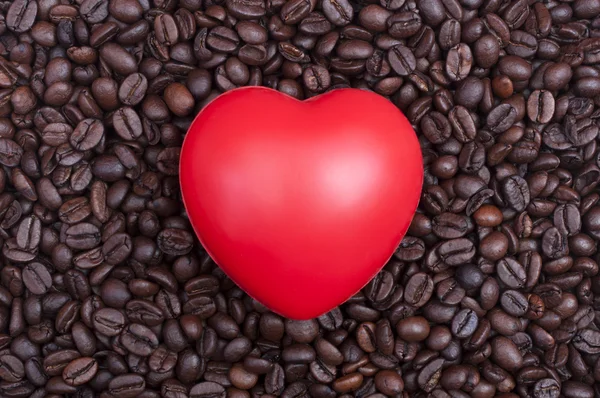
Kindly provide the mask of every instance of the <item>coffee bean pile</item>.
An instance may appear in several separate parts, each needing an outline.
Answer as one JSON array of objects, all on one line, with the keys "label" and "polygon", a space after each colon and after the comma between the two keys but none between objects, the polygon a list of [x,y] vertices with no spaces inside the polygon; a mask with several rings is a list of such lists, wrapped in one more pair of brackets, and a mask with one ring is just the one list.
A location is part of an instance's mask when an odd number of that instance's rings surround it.
[{"label": "coffee bean pile", "polygon": [[[117,0],[14,0],[0,2],[0,396],[6,398],[79,397],[124,398],[359,397],[600,398],[600,282],[597,247],[600,236],[600,0]],[[301,99],[336,88],[355,87],[384,95],[406,114],[419,136],[426,168],[421,204],[406,237],[384,269],[360,293],[329,313],[310,321],[285,320],[251,299],[228,279],[198,244],[183,209],[178,182],[179,154],[184,134],[195,114],[220,93],[245,85],[264,85]]]}]

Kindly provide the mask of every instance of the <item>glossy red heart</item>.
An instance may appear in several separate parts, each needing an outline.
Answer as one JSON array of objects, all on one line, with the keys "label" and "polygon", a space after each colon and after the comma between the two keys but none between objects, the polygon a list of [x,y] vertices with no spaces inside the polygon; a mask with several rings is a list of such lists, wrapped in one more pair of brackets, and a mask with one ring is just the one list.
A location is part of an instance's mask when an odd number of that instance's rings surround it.
[{"label": "glossy red heart", "polygon": [[418,204],[423,178],[422,158],[419,144],[410,123],[391,102],[373,93],[355,89],[338,89],[302,102],[271,89],[254,87],[234,90],[218,97],[202,110],[189,129],[181,152],[180,173],[181,188],[188,216],[199,239],[209,254],[228,276],[251,296],[275,312],[292,319],[309,319],[327,312],[359,291],[387,262],[405,234]]}]

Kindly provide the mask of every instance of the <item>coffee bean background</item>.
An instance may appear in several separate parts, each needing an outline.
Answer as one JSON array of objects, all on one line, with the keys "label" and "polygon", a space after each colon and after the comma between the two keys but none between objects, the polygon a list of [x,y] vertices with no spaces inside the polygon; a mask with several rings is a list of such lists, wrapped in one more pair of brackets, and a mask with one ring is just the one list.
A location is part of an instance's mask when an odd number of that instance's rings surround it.
[{"label": "coffee bean background", "polygon": [[[0,397],[202,398],[245,397],[365,397],[600,398],[600,282],[597,247],[600,236],[600,0],[77,0],[0,0]],[[344,86],[370,90],[388,98],[404,112],[418,133],[426,168],[421,204],[409,231],[389,263],[360,293],[329,313],[311,321],[284,320],[247,296],[218,269],[196,240],[183,210],[178,183],[179,154],[184,134],[196,112],[222,92],[248,85],[264,85],[301,99]]]}]

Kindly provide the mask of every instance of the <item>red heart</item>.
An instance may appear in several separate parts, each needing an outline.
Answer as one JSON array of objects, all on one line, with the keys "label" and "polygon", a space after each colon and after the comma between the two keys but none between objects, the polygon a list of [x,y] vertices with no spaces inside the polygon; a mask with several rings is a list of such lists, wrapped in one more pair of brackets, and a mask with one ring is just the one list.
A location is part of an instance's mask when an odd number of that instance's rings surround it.
[{"label": "red heart", "polygon": [[422,158],[419,143],[409,122],[391,102],[373,93],[355,89],[335,90],[302,102],[267,88],[252,87],[234,90],[220,96],[202,110],[189,129],[181,152],[180,175],[182,194],[189,218],[197,235],[209,254],[228,276],[251,296],[277,313],[293,319],[309,319],[327,312],[359,291],[387,262],[405,234],[418,204],[423,178]]}]

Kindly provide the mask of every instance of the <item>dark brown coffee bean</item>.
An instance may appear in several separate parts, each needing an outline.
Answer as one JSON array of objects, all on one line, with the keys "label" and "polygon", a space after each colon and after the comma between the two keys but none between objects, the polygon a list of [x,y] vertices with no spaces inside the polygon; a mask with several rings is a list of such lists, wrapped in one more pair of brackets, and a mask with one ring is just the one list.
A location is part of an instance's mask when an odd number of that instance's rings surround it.
[{"label": "dark brown coffee bean", "polygon": [[523,316],[527,313],[529,306],[527,297],[518,291],[512,290],[506,290],[502,295],[500,300],[502,307],[505,311],[511,315],[516,316]]},{"label": "dark brown coffee bean", "polygon": [[8,6],[8,10],[6,16],[6,27],[17,33],[22,33],[31,29],[34,24],[38,10],[38,5],[36,1],[24,0],[17,0]]},{"label": "dark brown coffee bean", "polygon": [[388,32],[392,37],[399,39],[406,38],[411,36],[418,32],[422,25],[422,22],[417,13],[408,11],[406,12],[401,12],[394,14],[387,20]]},{"label": "dark brown coffee bean", "polygon": [[194,104],[194,100],[192,95],[185,85],[178,83],[173,83],[166,87],[164,94],[164,98],[167,105],[172,112],[179,116],[186,116],[193,110]]},{"label": "dark brown coffee bean", "polygon": [[461,42],[449,50],[446,62],[445,70],[452,81],[459,81],[465,79],[469,73],[471,69],[473,61],[473,57],[469,46]]},{"label": "dark brown coffee bean", "polygon": [[543,90],[535,90],[529,97],[527,105],[527,112],[530,119],[538,123],[548,123],[552,118],[554,114],[555,102],[551,93]]},{"label": "dark brown coffee bean", "polygon": [[179,36],[179,32],[176,23],[175,19],[169,14],[164,13],[156,16],[154,20],[154,32],[156,36],[157,41],[163,45],[167,46],[171,46],[178,42]]},{"label": "dark brown coffee bean", "polygon": [[496,265],[498,276],[503,283],[512,288],[519,288],[524,286],[526,282],[526,275],[524,267],[517,261],[511,258],[507,257],[498,261],[497,266]]},{"label": "dark brown coffee bean", "polygon": [[522,211],[526,208],[529,203],[530,199],[530,192],[528,186],[527,181],[522,178],[518,176],[511,176],[503,181],[503,193],[507,202],[517,211]]},{"label": "dark brown coffee bean", "polygon": [[221,385],[214,382],[210,382],[202,382],[193,386],[190,390],[189,394],[190,398],[209,398],[207,397],[224,398],[226,395],[225,388]]},{"label": "dark brown coffee bean", "polygon": [[85,0],[81,5],[80,10],[80,14],[85,21],[89,23],[96,23],[100,22],[105,19],[108,15],[108,1],[104,0]]},{"label": "dark brown coffee bean", "polygon": [[466,108],[462,106],[457,105],[450,111],[448,116],[453,132],[455,138],[459,141],[465,143],[471,141],[475,138],[476,134],[476,130],[474,122],[471,116]]},{"label": "dark brown coffee bean", "polygon": [[16,382],[23,379],[25,375],[25,370],[23,362],[16,357],[8,354],[0,356],[0,378],[5,382]]},{"label": "dark brown coffee bean", "polygon": [[29,291],[34,294],[40,295],[45,293],[49,290],[52,285],[52,277],[50,273],[46,267],[40,263],[29,263],[23,270],[23,282]]},{"label": "dark brown coffee bean", "polygon": [[94,327],[97,331],[107,336],[115,336],[121,333],[121,332],[125,326],[125,317],[121,312],[114,309],[108,308],[101,308],[93,314],[92,319]]},{"label": "dark brown coffee bean", "polygon": [[501,367],[509,371],[513,371],[520,368],[523,364],[523,358],[521,353],[513,341],[503,336],[497,336],[492,341],[492,359]]},{"label": "dark brown coffee bean", "polygon": [[130,353],[144,357],[149,356],[158,346],[159,342],[157,336],[147,327],[140,324],[131,324],[121,332],[120,339],[121,343]]},{"label": "dark brown coffee bean", "polygon": [[424,273],[417,273],[411,277],[405,287],[404,298],[408,304],[417,307],[421,307],[429,300],[432,295],[434,285],[431,277]]},{"label": "dark brown coffee bean", "polygon": [[96,119],[85,119],[80,122],[69,137],[69,141],[74,148],[80,151],[92,149],[100,143],[104,137],[104,127],[100,121]]},{"label": "dark brown coffee bean", "polygon": [[444,360],[440,358],[433,360],[425,365],[418,374],[417,378],[418,386],[425,391],[429,392],[433,390],[438,383],[442,373],[442,367]]},{"label": "dark brown coffee bean", "polygon": [[307,16],[311,12],[312,12],[316,5],[316,1],[304,0],[293,0],[285,3],[281,9],[280,14],[281,19],[284,23],[289,24],[295,24],[299,22]]},{"label": "dark brown coffee bean", "polygon": [[304,70],[303,75],[303,80],[305,85],[310,91],[317,92],[322,92],[329,88],[331,81],[329,72],[324,68],[315,64],[314,66],[310,66]]},{"label": "dark brown coffee bean", "polygon": [[495,132],[503,132],[507,130],[512,126],[516,119],[517,115],[516,109],[509,104],[501,104],[494,108],[488,115],[486,121],[487,125],[489,129]]},{"label": "dark brown coffee bean", "polygon": [[145,381],[143,377],[139,375],[131,373],[133,374],[126,374],[120,375],[111,380],[108,386],[109,390],[108,391],[113,395],[118,395],[125,398],[132,398],[138,395],[144,390],[145,386]]},{"label": "dark brown coffee bean", "polygon": [[143,74],[139,73],[135,73],[128,76],[121,84],[118,93],[120,101],[124,104],[130,106],[134,106],[140,103],[146,93],[148,86],[148,80]]},{"label": "dark brown coffee bean", "polygon": [[130,107],[123,107],[114,112],[112,122],[115,130],[120,137],[127,140],[132,140],[139,137],[142,133],[142,127],[140,117],[134,109]]},{"label": "dark brown coffee bean", "polygon": [[417,316],[413,317],[409,317],[405,319],[401,320],[397,323],[396,327],[399,337],[408,342],[419,341],[425,340],[429,334],[430,330],[429,324],[425,318]]},{"label": "dark brown coffee bean", "polygon": [[62,376],[64,381],[69,385],[73,386],[77,386],[85,384],[92,380],[92,379],[96,374],[98,370],[98,364],[95,359],[88,357],[82,357],[72,361],[64,368]]},{"label": "dark brown coffee bean", "polygon": [[[76,3],[18,0],[3,5],[0,26],[0,243],[5,260],[0,275],[0,396],[86,395],[192,397],[263,395],[332,397],[337,394],[362,396],[411,395],[574,397],[594,397],[598,369],[594,315],[597,286],[596,240],[600,235],[598,197],[597,102],[600,86],[597,0],[560,3],[383,0],[373,5],[345,1],[277,0],[180,1],[84,0]],[[338,88],[366,89],[390,99],[408,117],[421,143],[425,170],[420,207],[389,262],[354,296],[328,313],[310,321],[294,321],[275,315],[232,283],[197,243],[180,201],[178,181],[181,145],[194,115],[220,93],[250,85],[264,85],[301,100]]]},{"label": "dark brown coffee bean", "polygon": [[392,68],[398,75],[403,76],[407,76],[415,70],[416,66],[416,60],[412,52],[406,47],[401,45],[398,45],[393,47],[388,50],[387,58],[389,63]]},{"label": "dark brown coffee bean", "polygon": [[20,162],[23,154],[23,150],[18,144],[11,140],[6,138],[0,138],[0,164],[9,167],[13,167],[17,166]]}]

